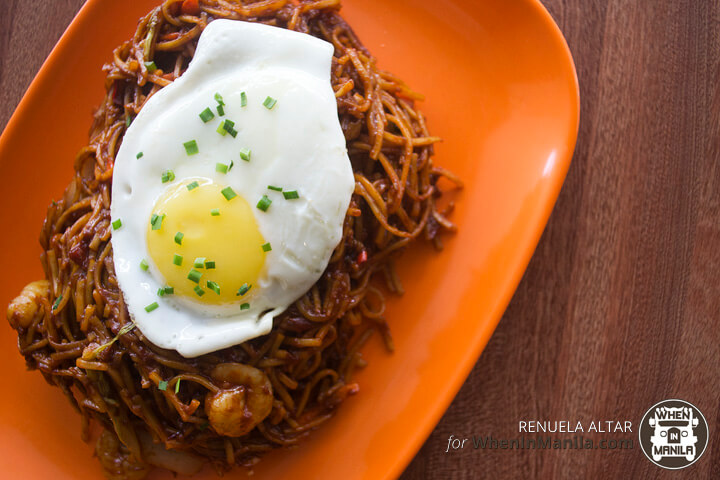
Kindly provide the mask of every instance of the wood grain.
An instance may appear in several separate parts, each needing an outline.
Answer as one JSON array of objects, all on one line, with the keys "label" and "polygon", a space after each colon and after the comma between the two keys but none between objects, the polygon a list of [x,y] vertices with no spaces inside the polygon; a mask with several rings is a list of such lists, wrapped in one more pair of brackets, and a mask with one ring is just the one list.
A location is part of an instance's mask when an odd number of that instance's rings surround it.
[{"label": "wood grain", "polygon": [[[546,5],[567,37],[578,69],[582,101],[580,134],[574,160],[552,217],[526,273],[498,329],[457,398],[402,477],[403,480],[493,478],[720,478],[720,189],[720,3],[715,0],[545,0]],[[518,420],[631,420],[635,426],[650,405],[667,398],[682,398],[695,404],[706,415],[712,439],[705,455],[692,467],[680,472],[663,471],[646,460],[636,444],[633,450],[540,451],[464,450],[445,454],[448,436],[491,435],[499,439],[518,436]],[[83,0],[4,0],[0,24],[0,129],[6,123],[40,65],[81,5]]]}]

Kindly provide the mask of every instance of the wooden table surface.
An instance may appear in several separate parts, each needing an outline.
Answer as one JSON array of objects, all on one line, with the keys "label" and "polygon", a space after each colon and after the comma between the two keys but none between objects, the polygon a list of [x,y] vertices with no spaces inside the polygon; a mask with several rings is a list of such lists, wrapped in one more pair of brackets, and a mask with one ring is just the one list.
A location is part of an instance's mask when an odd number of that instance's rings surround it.
[{"label": "wooden table surface", "polygon": [[[526,273],[500,325],[456,399],[403,476],[402,480],[498,478],[720,478],[720,197],[720,3],[716,0],[543,0],[568,39],[577,66],[582,100],[580,132],[574,159],[552,217]],[[445,454],[449,436],[491,435],[496,438],[516,438],[519,420],[632,420],[633,434],[607,437],[637,439],[635,427],[648,407],[666,398],[682,398],[696,405],[707,417],[711,440],[704,457],[687,469],[675,472],[660,469],[643,457],[636,440],[633,450],[462,450]],[[0,125],[2,129],[44,59],[84,0],[3,0],[0,18]]]}]

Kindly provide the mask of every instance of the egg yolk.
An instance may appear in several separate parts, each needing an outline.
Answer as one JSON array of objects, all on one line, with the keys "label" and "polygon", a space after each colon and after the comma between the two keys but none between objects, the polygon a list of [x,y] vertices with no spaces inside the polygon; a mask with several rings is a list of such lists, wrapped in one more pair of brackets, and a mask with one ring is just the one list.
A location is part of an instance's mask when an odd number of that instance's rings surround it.
[{"label": "egg yolk", "polygon": [[207,179],[196,178],[184,180],[168,189],[156,203],[146,234],[149,253],[155,265],[163,276],[167,285],[174,288],[174,295],[181,295],[202,303],[215,305],[235,302],[244,303],[253,292],[244,293],[245,287],[256,283],[266,258],[263,249],[265,241],[260,232],[251,208],[245,199],[230,190],[224,190],[228,186],[216,184]]}]

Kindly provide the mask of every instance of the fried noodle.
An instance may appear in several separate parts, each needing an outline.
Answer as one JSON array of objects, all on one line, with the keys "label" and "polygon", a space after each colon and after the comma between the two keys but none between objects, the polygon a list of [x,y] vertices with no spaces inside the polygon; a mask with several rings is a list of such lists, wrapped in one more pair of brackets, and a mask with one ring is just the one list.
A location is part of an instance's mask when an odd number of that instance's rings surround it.
[{"label": "fried noodle", "polygon": [[[394,349],[384,314],[385,298],[374,279],[384,280],[389,292],[403,293],[392,258],[419,236],[441,247],[439,232],[456,228],[436,206],[438,178],[445,177],[459,186],[459,180],[446,170],[432,166],[433,144],[440,140],[428,132],[423,115],[413,106],[421,97],[390,73],[378,69],[373,58],[339,14],[340,0],[299,1],[265,0],[252,3],[226,0],[168,0],[140,20],[134,37],[114,50],[112,63],[106,64],[106,97],[96,112],[88,145],[79,152],[75,162],[75,174],[62,199],[49,207],[40,240],[44,252],[41,257],[47,280],[30,284],[8,308],[8,319],[18,334],[18,347],[30,368],[39,370],[49,383],[60,388],[83,418],[83,437],[88,441],[91,419],[106,429],[97,444],[97,453],[109,479],[143,478],[152,464],[188,473],[207,460],[221,473],[234,465],[251,466],[268,450],[294,444],[328,420],[340,403],[359,389],[352,379],[353,371],[366,365],[359,350],[375,331],[380,334],[389,350]],[[203,29],[215,18],[253,21],[306,33],[334,44],[331,77],[341,124],[355,176],[355,190],[344,221],[343,236],[320,280],[275,321],[271,333],[231,348],[189,359],[149,343],[131,321],[117,282],[112,259],[110,204],[114,160],[125,132],[148,98],[185,72]],[[223,436],[208,413],[208,399],[241,389],[251,416],[252,385],[235,384],[212,373],[219,364],[241,364],[272,387],[271,412],[243,436]],[[156,443],[181,456],[168,460],[153,450]],[[147,71],[149,62],[154,60],[157,70]]]}]

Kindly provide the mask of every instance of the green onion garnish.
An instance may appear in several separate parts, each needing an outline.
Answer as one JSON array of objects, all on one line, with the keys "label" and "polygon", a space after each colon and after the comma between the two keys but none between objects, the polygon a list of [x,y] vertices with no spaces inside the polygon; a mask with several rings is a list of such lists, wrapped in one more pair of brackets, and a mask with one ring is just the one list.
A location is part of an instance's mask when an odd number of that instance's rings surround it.
[{"label": "green onion garnish", "polygon": [[231,160],[229,165],[228,167],[228,171],[231,170],[234,165],[234,161],[232,160]]},{"label": "green onion garnish", "polygon": [[199,183],[196,181],[194,181],[186,185],[187,190],[190,191],[198,187],[199,187]]},{"label": "green onion garnish", "polygon": [[238,133],[234,128],[235,123],[232,121],[228,119],[226,119],[223,123],[223,129],[228,133],[234,138],[236,137]]},{"label": "green onion garnish", "polygon": [[246,302],[240,305],[240,310],[246,310],[250,308],[250,304]]},{"label": "green onion garnish", "polygon": [[178,254],[174,254],[173,259],[173,263],[174,265],[181,266],[183,262],[183,256]]},{"label": "green onion garnish", "polygon": [[300,197],[299,196],[298,192],[293,190],[294,191],[284,191],[283,193],[283,197],[287,200],[297,199]]},{"label": "green onion garnish", "polygon": [[183,145],[186,151],[187,155],[193,155],[198,153],[199,149],[196,140],[191,140],[189,141],[184,143]]},{"label": "green onion garnish", "polygon": [[151,217],[151,220],[152,230],[158,230],[162,227],[162,223],[165,217],[165,214],[159,215],[153,213]]},{"label": "green onion garnish", "polygon": [[237,293],[237,296],[242,296],[246,294],[250,289],[253,286],[246,283],[244,283],[239,289]]},{"label": "green onion garnish", "polygon": [[205,268],[208,269],[214,269],[216,268],[216,264],[215,261],[206,261],[205,264]]},{"label": "green onion garnish", "polygon": [[154,61],[145,61],[144,64],[149,74],[150,73],[154,73],[158,68],[156,65]]},{"label": "green onion garnish", "polygon": [[205,263],[206,259],[205,257],[199,257],[194,260],[194,267],[197,268],[204,268]]},{"label": "green onion garnish", "polygon": [[213,119],[214,115],[211,109],[209,108],[204,109],[199,115],[200,119],[205,123],[206,123]]},{"label": "green onion garnish", "polygon": [[162,183],[166,183],[174,180],[175,179],[175,175],[173,171],[171,170],[167,170],[162,173],[161,177]]},{"label": "green onion garnish", "polygon": [[164,287],[160,287],[157,292],[157,296],[161,297],[165,295],[169,295],[174,293],[174,288],[170,286],[166,286]]},{"label": "green onion garnish", "polygon": [[220,287],[216,282],[212,281],[207,281],[206,284],[207,288],[211,289],[212,290],[217,294],[219,295],[220,293]]},{"label": "green onion garnish", "polygon": [[270,198],[265,195],[264,194],[257,204],[257,208],[265,212],[267,211],[273,201]]},{"label": "green onion garnish", "polygon": [[267,243],[262,245],[261,247],[263,251],[264,252],[268,252],[272,250],[271,244],[269,242]]},{"label": "green onion garnish", "polygon": [[175,393],[177,394],[179,393],[179,389],[181,380],[178,380],[175,385]]},{"label": "green onion garnish", "polygon": [[136,156],[137,159],[139,159],[143,157],[144,153],[142,152],[138,152]]},{"label": "green onion garnish", "polygon": [[216,167],[215,170],[220,173],[226,174],[228,172],[229,168],[229,166],[225,164],[221,163],[216,163]]},{"label": "green onion garnish", "polygon": [[139,265],[140,265],[140,268],[144,271],[148,271],[149,266],[148,262],[144,259],[142,259]]},{"label": "green onion garnish", "polygon": [[224,127],[225,121],[224,119],[223,121],[221,121],[217,129],[216,128],[216,132],[224,136],[228,133],[227,132]]},{"label": "green onion garnish", "polygon": [[242,91],[241,94],[241,107],[245,107],[247,104],[247,96],[245,91]]},{"label": "green onion garnish", "polygon": [[197,295],[201,297],[202,296],[205,294],[205,291],[198,285],[199,286],[195,286],[193,290],[194,290]]},{"label": "green onion garnish", "polygon": [[160,381],[158,385],[158,389],[165,392],[168,386],[168,382],[166,381]]},{"label": "green onion garnish", "polygon": [[129,127],[133,120],[132,116],[129,113],[126,118],[126,128]]},{"label": "green onion garnish", "polygon": [[145,307],[145,311],[149,313],[153,311],[159,307],[158,303],[156,302],[154,302],[149,305]]},{"label": "green onion garnish", "polygon": [[122,223],[121,219],[117,219],[111,223],[114,230],[117,230],[122,227]]},{"label": "green onion garnish", "polygon": [[179,245],[182,245],[182,242],[184,235],[182,232],[177,232],[174,238],[175,243]]},{"label": "green onion garnish", "polygon": [[218,104],[223,105],[224,105],[224,101],[222,96],[218,93],[214,93],[214,98]]},{"label": "green onion garnish", "polygon": [[277,102],[277,100],[269,96],[267,96],[263,103],[263,104],[267,109],[271,109],[274,107]]},{"label": "green onion garnish", "polygon": [[280,187],[269,185],[267,188],[270,190],[281,192],[283,191],[282,187]]},{"label": "green onion garnish", "polygon": [[222,190],[221,191],[222,195],[229,201],[237,196],[237,195],[231,187],[227,187]]},{"label": "green onion garnish", "polygon": [[251,157],[251,150],[247,148],[242,148],[240,151],[240,156],[242,160],[247,161],[249,162]]},{"label": "green onion garnish", "polygon": [[216,108],[219,116],[224,116],[225,114],[224,109],[224,105],[218,105]]},{"label": "green onion garnish", "polygon": [[220,214],[220,212],[218,208],[214,208],[216,209],[211,209],[211,216],[219,216]]},{"label": "green onion garnish", "polygon": [[63,299],[63,296],[61,295],[59,296],[58,296],[52,307],[52,311],[56,311]]},{"label": "green onion garnish", "polygon": [[195,283],[199,283],[200,278],[202,277],[202,273],[192,268],[188,274],[187,278]]}]

